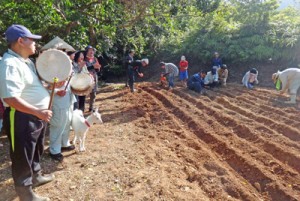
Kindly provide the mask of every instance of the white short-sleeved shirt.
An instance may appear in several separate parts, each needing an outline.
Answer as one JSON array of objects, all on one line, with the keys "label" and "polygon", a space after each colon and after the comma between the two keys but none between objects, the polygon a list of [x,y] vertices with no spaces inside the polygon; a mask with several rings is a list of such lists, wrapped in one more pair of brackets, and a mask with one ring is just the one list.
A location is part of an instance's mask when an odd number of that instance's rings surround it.
[{"label": "white short-sleeved shirt", "polygon": [[[38,77],[35,67],[33,63],[30,59],[25,59],[10,49],[8,51],[4,54],[2,59],[0,62],[0,96],[3,100],[3,98],[19,97],[21,98],[30,104],[40,109],[47,109],[49,104],[50,98],[49,92],[45,89]],[[8,104],[4,102],[4,106],[8,107]]]}]

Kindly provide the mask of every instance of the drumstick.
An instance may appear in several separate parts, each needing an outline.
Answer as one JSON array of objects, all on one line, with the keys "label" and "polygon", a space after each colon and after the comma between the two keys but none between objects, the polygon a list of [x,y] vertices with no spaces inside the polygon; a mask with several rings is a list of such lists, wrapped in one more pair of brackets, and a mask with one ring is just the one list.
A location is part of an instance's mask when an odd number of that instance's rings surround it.
[{"label": "drumstick", "polygon": [[66,90],[69,84],[72,77],[74,73],[73,72],[69,78],[64,90]]},{"label": "drumstick", "polygon": [[53,81],[53,87],[51,93],[50,102],[49,103],[48,110],[51,110],[52,106],[52,105],[54,94],[55,89],[56,85],[57,81],[58,83],[58,79],[59,78],[55,77],[53,79],[54,83]]}]

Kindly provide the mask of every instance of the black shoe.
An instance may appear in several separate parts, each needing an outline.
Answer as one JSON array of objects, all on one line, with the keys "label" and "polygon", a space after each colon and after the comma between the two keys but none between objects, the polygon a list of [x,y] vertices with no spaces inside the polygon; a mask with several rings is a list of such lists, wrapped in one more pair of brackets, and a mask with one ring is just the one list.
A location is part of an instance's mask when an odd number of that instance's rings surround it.
[{"label": "black shoe", "polygon": [[36,187],[43,185],[50,182],[54,180],[54,175],[52,174],[45,174],[43,175],[41,171],[39,172],[34,174],[33,177],[32,181],[33,185],[32,186],[33,188]]},{"label": "black shoe", "polygon": [[75,149],[75,146],[73,145],[71,145],[67,147],[61,147],[61,151],[63,152],[67,151],[71,151]]},{"label": "black shoe", "polygon": [[51,154],[50,152],[50,156],[52,159],[60,162],[63,161],[64,156],[60,153],[56,154]]}]

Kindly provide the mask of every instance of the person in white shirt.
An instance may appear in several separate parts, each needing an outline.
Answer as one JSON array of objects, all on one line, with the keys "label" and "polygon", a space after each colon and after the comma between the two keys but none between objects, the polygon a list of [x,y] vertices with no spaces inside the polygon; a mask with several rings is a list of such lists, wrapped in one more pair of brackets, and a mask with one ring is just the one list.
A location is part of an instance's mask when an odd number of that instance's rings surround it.
[{"label": "person in white shirt", "polygon": [[44,131],[46,122],[49,122],[52,116],[52,111],[47,109],[50,101],[50,97],[49,93],[44,87],[39,79],[34,64],[28,57],[34,54],[36,49],[34,40],[42,38],[41,36],[32,34],[25,26],[15,24],[6,29],[5,36],[9,47],[8,51],[4,54],[0,64],[0,95],[6,108],[4,113],[3,128],[8,136],[10,143],[10,155],[12,163],[12,175],[14,182],[16,192],[21,201],[28,200],[32,200],[45,201],[50,199],[48,198],[39,196],[32,191],[32,187],[41,185],[53,181],[54,175],[43,175],[40,163],[41,156],[44,150]]},{"label": "person in white shirt", "polygon": [[258,72],[256,68],[252,68],[252,69],[245,73],[245,75],[243,77],[242,81],[243,85],[249,89],[253,89],[255,85],[259,83],[258,80]]}]

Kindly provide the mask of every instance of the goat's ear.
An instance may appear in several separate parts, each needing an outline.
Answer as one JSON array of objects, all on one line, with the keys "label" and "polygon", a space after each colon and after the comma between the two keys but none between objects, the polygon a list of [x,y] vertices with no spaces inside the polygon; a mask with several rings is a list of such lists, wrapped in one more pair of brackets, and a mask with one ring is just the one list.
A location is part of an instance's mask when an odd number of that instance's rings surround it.
[{"label": "goat's ear", "polygon": [[98,113],[96,112],[98,112],[98,107],[97,107],[94,112]]}]

